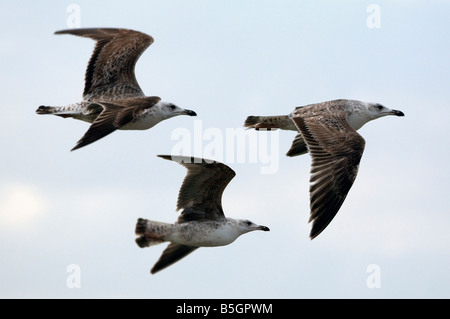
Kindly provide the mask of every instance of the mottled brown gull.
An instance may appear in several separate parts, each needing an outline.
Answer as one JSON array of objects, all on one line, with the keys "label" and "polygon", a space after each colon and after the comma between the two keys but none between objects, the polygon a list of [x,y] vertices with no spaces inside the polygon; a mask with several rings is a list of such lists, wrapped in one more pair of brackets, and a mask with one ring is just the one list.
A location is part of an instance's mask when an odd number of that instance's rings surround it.
[{"label": "mottled brown gull", "polygon": [[290,115],[272,116],[249,116],[246,120],[244,126],[249,128],[262,129],[275,129],[294,130],[298,132],[287,155],[296,156],[309,152],[312,158],[312,164],[310,182],[310,222],[313,222],[310,235],[311,239],[317,237],[329,224],[338,212],[355,180],[365,145],[365,139],[355,131],[360,128],[367,122],[387,115],[404,116],[403,112],[390,109],[378,103],[370,103],[353,100],[341,99],[298,107]]},{"label": "mottled brown gull", "polygon": [[134,69],[137,61],[141,55],[154,41],[152,37],[146,34],[132,30],[111,28],[88,28],[84,29],[73,29],[58,31],[54,34],[70,34],[90,38],[96,41],[96,45],[87,67],[85,75],[85,84],[82,102],[63,106],[41,106],[35,111],[39,114],[51,114],[66,118],[72,118],[92,123],[90,127],[72,150],[80,148],[94,142],[118,129],[125,130],[146,130],[166,119],[179,115],[196,116],[194,111],[183,109],[170,102],[165,102],[156,96],[145,96],[136,79]]},{"label": "mottled brown gull", "polygon": [[221,200],[223,191],[236,174],[231,168],[224,164],[200,158],[181,156],[157,155],[163,159],[175,161],[187,168],[187,172],[178,195],[177,210],[183,209],[177,220],[174,224],[160,222],[139,218],[134,232],[139,236],[136,240],[137,245],[142,248],[165,242],[171,242],[151,270],[153,274],[171,265],[200,247],[211,247],[228,245],[233,242],[241,235],[256,230],[269,231],[269,227],[258,225],[248,220],[225,217],[222,207]]}]

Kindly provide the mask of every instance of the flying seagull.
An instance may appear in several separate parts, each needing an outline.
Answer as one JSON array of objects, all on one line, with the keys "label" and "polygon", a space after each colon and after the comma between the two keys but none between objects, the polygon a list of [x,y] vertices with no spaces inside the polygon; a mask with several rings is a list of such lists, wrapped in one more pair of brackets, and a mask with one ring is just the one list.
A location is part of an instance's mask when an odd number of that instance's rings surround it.
[{"label": "flying seagull", "polygon": [[138,246],[142,248],[165,242],[171,242],[151,270],[153,274],[171,265],[200,247],[211,247],[227,245],[231,243],[244,233],[257,230],[269,231],[268,227],[255,224],[249,220],[235,219],[225,217],[221,203],[222,193],[227,185],[236,174],[233,170],[224,164],[200,158],[181,156],[157,155],[163,159],[175,161],[187,168],[187,172],[178,195],[177,210],[183,209],[177,221],[173,224],[154,221],[138,218],[135,232],[139,237],[135,239]]},{"label": "flying seagull", "polygon": [[403,112],[396,110],[389,109],[379,103],[368,103],[355,100],[341,99],[298,107],[291,113],[285,116],[249,116],[246,120],[244,126],[257,129],[275,129],[294,130],[298,132],[287,155],[294,156],[304,154],[309,151],[312,158],[312,164],[310,182],[310,217],[309,222],[313,222],[310,236],[311,240],[316,237],[327,227],[339,210],[345,199],[356,177],[366,141],[356,131],[369,121],[388,115],[404,116]]},{"label": "flying seagull", "polygon": [[35,112],[39,114],[52,114],[65,118],[69,117],[88,122],[92,124],[84,135],[77,143],[72,151],[94,142],[118,129],[125,130],[147,130],[161,121],[179,115],[196,116],[194,111],[183,109],[170,102],[165,102],[156,96],[145,96],[136,79],[134,70],[136,62],[141,55],[154,41],[152,37],[143,33],[131,30],[112,28],[86,28],[82,29],[71,29],[54,32],[56,34],[70,34],[90,38],[96,41],[96,45],[87,67],[85,75],[85,84],[82,102],[63,106],[40,106]]}]

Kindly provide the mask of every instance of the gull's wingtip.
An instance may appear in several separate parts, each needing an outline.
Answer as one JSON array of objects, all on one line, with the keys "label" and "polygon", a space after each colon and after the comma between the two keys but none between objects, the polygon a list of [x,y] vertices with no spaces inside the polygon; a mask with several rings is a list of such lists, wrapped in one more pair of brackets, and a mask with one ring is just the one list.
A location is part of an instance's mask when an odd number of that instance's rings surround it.
[{"label": "gull's wingtip", "polygon": [[156,156],[167,160],[172,160],[172,155],[158,155]]}]

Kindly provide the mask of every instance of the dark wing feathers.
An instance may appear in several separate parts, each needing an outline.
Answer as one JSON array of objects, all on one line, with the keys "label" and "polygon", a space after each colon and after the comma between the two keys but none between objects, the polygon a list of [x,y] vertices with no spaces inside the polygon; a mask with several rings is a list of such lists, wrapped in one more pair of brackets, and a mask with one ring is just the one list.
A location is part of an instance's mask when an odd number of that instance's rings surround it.
[{"label": "dark wing feathers", "polygon": [[151,273],[153,274],[173,264],[186,256],[199,247],[188,246],[172,243],[170,243],[167,248],[163,251],[162,255],[152,268]]},{"label": "dark wing feathers", "polygon": [[347,123],[345,111],[331,117],[325,117],[321,115],[309,116],[311,117],[294,116],[293,119],[300,131],[307,145],[312,158],[312,164],[310,182],[310,202],[311,212],[310,219],[313,223],[310,237],[313,239],[323,231],[335,216],[343,203],[356,177],[359,165],[363,152],[365,144],[364,139]]},{"label": "dark wing feathers", "polygon": [[183,182],[179,192],[177,204],[177,210],[184,209],[179,218],[178,222],[185,222],[191,220],[205,219],[214,220],[224,218],[221,201],[222,195],[225,188],[235,175],[234,171],[226,165],[221,163],[193,157],[164,155],[158,155],[159,157],[177,162],[187,168],[188,172]]},{"label": "dark wing feathers", "polygon": [[286,154],[286,156],[292,157],[302,155],[308,152],[308,149],[306,144],[303,138],[301,133],[298,133],[295,137],[289,150]]},{"label": "dark wing feathers", "polygon": [[130,122],[143,111],[151,107],[160,101],[159,97],[151,96],[153,97],[137,98],[132,98],[124,100],[116,100],[112,102],[95,102],[103,106],[103,110],[99,116],[95,120],[83,136],[72,150],[72,151],[92,143],[102,138],[120,128]]},{"label": "dark wing feathers", "polygon": [[96,41],[96,45],[87,67],[85,75],[85,86],[83,96],[88,99],[93,99],[99,97],[103,99],[109,98],[113,99],[119,95],[131,97],[144,95],[137,82],[134,71],[136,62],[149,45],[154,41],[152,37],[143,33],[131,30],[110,28],[87,28],[83,29],[71,29],[54,32],[56,34],[70,34],[90,38]]}]

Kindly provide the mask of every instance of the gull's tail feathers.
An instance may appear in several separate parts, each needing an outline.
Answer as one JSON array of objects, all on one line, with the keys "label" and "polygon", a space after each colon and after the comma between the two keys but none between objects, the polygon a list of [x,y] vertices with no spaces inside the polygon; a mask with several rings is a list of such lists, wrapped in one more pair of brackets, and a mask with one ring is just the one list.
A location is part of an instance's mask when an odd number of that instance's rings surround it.
[{"label": "gull's tail feathers", "polygon": [[141,237],[136,238],[136,242],[139,247],[143,248],[148,247],[165,242],[164,237],[171,233],[174,225],[168,223],[158,222],[145,219],[139,218],[136,225],[135,233]]},{"label": "gull's tail feathers", "polygon": [[98,115],[102,112],[103,108],[99,103],[91,102],[87,101],[83,101],[83,102],[72,104],[65,106],[51,106],[41,105],[36,109],[36,113],[42,115],[50,114],[65,118],[72,118],[81,120],[92,123]]},{"label": "gull's tail feathers", "polygon": [[286,115],[279,116],[248,116],[243,126],[249,129],[253,128],[257,130],[263,129],[270,130],[282,129],[285,130],[292,130],[297,131],[295,125],[291,119]]},{"label": "gull's tail feathers", "polygon": [[56,107],[48,106],[40,105],[36,111],[37,114],[55,114],[55,111]]},{"label": "gull's tail feathers", "polygon": [[59,116],[64,118],[73,117],[81,112],[79,112],[71,110],[69,110],[65,107],[61,106],[50,106],[40,105],[36,111],[37,114],[43,115],[47,115],[47,114]]}]

